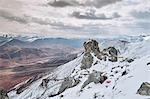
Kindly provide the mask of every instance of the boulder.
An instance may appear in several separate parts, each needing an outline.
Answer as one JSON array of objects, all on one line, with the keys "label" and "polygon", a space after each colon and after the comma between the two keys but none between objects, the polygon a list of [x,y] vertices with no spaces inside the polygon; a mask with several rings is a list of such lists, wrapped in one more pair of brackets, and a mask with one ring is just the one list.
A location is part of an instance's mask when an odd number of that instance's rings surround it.
[{"label": "boulder", "polygon": [[61,85],[58,92],[55,94],[50,95],[49,97],[53,97],[60,94],[66,90],[66,89],[71,88],[77,85],[80,81],[79,79],[75,79],[72,77],[68,77],[64,78],[64,80]]},{"label": "boulder", "polygon": [[146,82],[142,83],[142,84],[139,89],[138,88],[137,94],[148,96],[150,96],[150,83]]},{"label": "boulder", "polygon": [[94,71],[90,74],[89,75],[88,79],[84,82],[81,88],[82,89],[92,82],[96,83],[94,84],[101,83],[101,84],[108,78],[105,76],[100,75],[103,73],[96,71]]},{"label": "boulder", "polygon": [[80,81],[79,79],[75,79],[72,77],[68,77],[66,78],[65,78],[61,85],[61,86],[58,93],[60,94],[61,93],[65,91],[66,89],[71,88],[77,85]]},{"label": "boulder", "polygon": [[9,98],[6,91],[2,89],[0,89],[0,99],[9,99]]}]

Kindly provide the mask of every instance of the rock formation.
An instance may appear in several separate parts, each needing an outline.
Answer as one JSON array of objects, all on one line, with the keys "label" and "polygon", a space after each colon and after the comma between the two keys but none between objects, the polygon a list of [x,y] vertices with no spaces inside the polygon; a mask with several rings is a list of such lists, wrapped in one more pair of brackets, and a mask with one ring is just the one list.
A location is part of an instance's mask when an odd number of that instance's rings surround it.
[{"label": "rock formation", "polygon": [[93,62],[93,58],[91,54],[92,53],[87,52],[84,54],[81,64],[82,62],[81,69],[86,69],[91,67]]},{"label": "rock formation", "polygon": [[80,81],[79,79],[75,79],[72,77],[68,77],[63,80],[65,81],[63,81],[58,93],[63,93],[61,92],[65,91],[65,89],[73,87],[77,85]]},{"label": "rock formation", "polygon": [[150,96],[150,83],[146,82],[142,83],[142,84],[139,89],[138,88],[137,94],[143,95]]},{"label": "rock formation", "polygon": [[111,61],[112,62],[117,62],[118,60],[118,52],[116,48],[114,47],[109,47],[105,49],[104,49],[101,51],[100,51],[98,42],[95,40],[89,40],[89,41],[84,43],[85,52],[84,57],[82,63],[83,65],[80,67],[83,69],[90,68],[89,64],[90,65],[92,65],[93,58],[92,57],[91,53],[93,53],[98,59],[106,61],[107,60]]},{"label": "rock formation", "polygon": [[52,97],[60,94],[66,90],[66,89],[71,88],[77,85],[80,81],[79,79],[75,79],[72,77],[67,77],[65,78],[64,78],[63,82],[62,82],[58,92],[49,96],[50,97]]},{"label": "rock formation", "polygon": [[91,52],[95,53],[95,54],[100,52],[98,44],[99,43],[95,40],[89,40],[91,41],[85,42],[84,43],[85,52]]},{"label": "rock formation", "polygon": [[102,76],[102,73],[97,71],[94,71],[90,74],[89,75],[88,79],[84,82],[81,88],[82,89],[92,82],[96,83],[94,84],[101,83],[102,84],[107,78],[107,76]]},{"label": "rock formation", "polygon": [[118,53],[116,49],[114,48],[116,47],[110,47],[106,50],[108,50],[110,57],[109,56],[109,61],[116,62],[118,60],[117,55],[118,57]]}]

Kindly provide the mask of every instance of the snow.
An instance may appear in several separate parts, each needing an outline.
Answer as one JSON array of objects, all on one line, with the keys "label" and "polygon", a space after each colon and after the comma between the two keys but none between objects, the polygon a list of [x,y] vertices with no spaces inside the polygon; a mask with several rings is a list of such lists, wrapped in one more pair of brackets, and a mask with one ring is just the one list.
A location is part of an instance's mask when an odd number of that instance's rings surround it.
[{"label": "snow", "polygon": [[[121,52],[120,56],[124,58],[119,58],[119,61],[117,62],[104,61],[100,60],[91,53],[94,58],[94,60],[91,68],[85,70],[85,69],[81,70],[80,65],[81,67],[81,63],[83,56],[83,54],[78,55],[78,58],[66,64],[59,67],[52,73],[38,80],[33,83],[24,91],[20,94],[16,94],[16,91],[13,91],[8,94],[10,98],[11,99],[61,99],[59,98],[66,99],[146,99],[150,97],[146,96],[141,96],[137,94],[136,93],[140,86],[143,82],[150,82],[150,66],[147,65],[148,62],[150,62],[150,40],[147,39],[143,41],[143,40],[135,42],[131,42],[129,43],[127,48],[123,54]],[[81,82],[77,85],[71,88],[66,89],[63,93],[60,94],[53,97],[49,97],[49,95],[53,93],[57,93],[62,83],[64,78],[69,76],[75,78],[79,78]],[[82,89],[81,87],[83,84],[88,78],[88,74],[92,73],[93,69],[94,70],[102,72],[102,74],[107,76],[108,78],[104,83],[100,84],[100,83],[96,84],[92,82]],[[48,83],[48,87],[44,88],[40,87],[40,85],[45,78],[49,78],[50,79],[55,78],[59,79],[59,81],[55,81],[53,80]],[[135,60],[134,61],[130,63],[126,61],[121,61],[126,58],[132,58]],[[126,75],[122,75],[124,71],[126,71]]]}]

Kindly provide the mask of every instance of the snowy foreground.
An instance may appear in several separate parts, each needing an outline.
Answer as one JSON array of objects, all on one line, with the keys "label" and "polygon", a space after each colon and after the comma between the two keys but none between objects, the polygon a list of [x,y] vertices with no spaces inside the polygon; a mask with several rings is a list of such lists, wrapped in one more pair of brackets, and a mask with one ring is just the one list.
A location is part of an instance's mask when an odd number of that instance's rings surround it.
[{"label": "snowy foreground", "polygon": [[[148,99],[150,96],[144,96],[137,94],[137,91],[140,87],[143,82],[149,82],[150,84],[150,65],[148,64],[150,61],[150,41],[148,38],[144,39],[143,37],[143,40],[130,41],[125,43],[124,45],[119,44],[119,42],[115,45],[119,48],[120,52],[118,61],[116,62],[107,61],[101,60],[94,56],[93,52],[91,54],[93,57],[93,62],[91,67],[86,69],[81,69],[82,62],[83,56],[84,58],[84,53],[80,54],[76,59],[66,64],[59,67],[52,73],[34,82],[30,85],[25,88],[24,90],[17,94],[16,90],[19,85],[15,89],[8,93],[9,98],[12,99],[66,99]],[[90,73],[94,72],[92,71],[97,71],[108,77],[103,83],[96,83],[92,82],[87,85],[83,87],[84,82],[88,79]],[[63,82],[66,77],[68,77],[80,80],[79,83],[67,88],[63,91],[61,93],[57,93],[59,92]],[[133,59],[133,62],[129,61],[125,60],[126,59]],[[43,81],[44,79],[45,83]]]}]

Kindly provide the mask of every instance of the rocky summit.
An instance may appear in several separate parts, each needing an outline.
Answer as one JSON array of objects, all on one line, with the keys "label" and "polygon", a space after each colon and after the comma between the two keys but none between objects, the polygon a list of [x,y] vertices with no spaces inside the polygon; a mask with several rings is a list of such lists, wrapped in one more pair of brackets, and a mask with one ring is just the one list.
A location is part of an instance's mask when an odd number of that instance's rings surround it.
[{"label": "rocky summit", "polygon": [[114,44],[109,42],[106,43],[112,46],[104,47],[102,43],[91,39],[83,44],[84,48],[84,53],[79,53],[77,58],[65,64],[60,66],[50,73],[44,76],[38,77],[35,79],[30,79],[18,85],[11,90],[8,94],[10,99],[145,99],[149,96],[149,83],[150,79],[149,75],[150,75],[149,69],[150,69],[148,64],[150,59],[150,53],[145,50],[150,50],[150,47],[146,46],[149,45],[150,41],[140,41],[132,42],[125,46],[126,49],[123,49],[122,45],[117,43]]},{"label": "rocky summit", "polygon": [[111,46],[102,50],[100,50],[99,46],[100,46],[98,42],[97,41],[92,39],[93,40],[89,40],[89,41],[84,43],[85,52],[85,56],[90,56],[89,53],[94,53],[95,56],[101,60],[105,60],[104,61],[108,60],[114,62],[116,62],[118,59],[118,51],[115,47],[111,47]]}]

